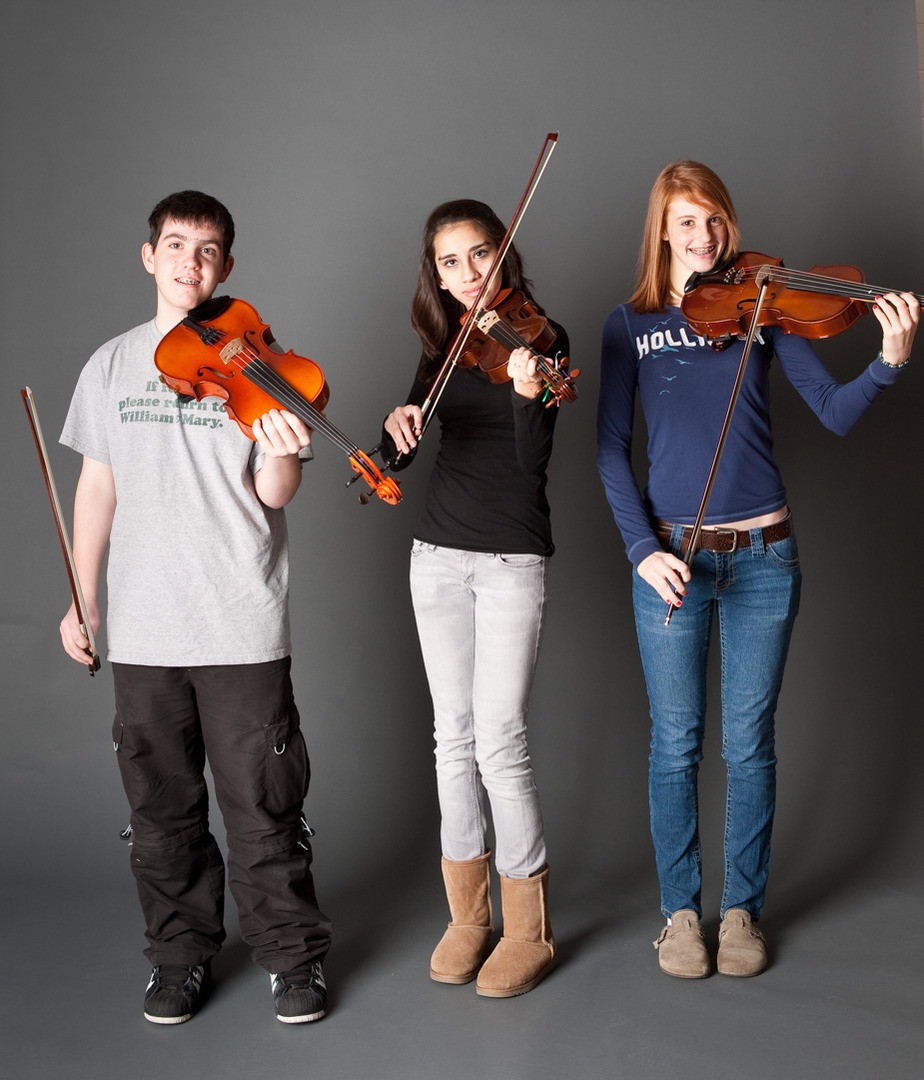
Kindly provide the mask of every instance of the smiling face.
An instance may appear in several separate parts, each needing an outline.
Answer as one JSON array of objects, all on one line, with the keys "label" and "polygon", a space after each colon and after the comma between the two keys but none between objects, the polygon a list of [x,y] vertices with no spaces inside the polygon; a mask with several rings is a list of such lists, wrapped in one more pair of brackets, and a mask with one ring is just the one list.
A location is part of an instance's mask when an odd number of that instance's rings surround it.
[{"label": "smiling face", "polygon": [[662,239],[667,242],[670,250],[670,278],[672,289],[681,294],[685,283],[693,273],[704,273],[712,269],[723,255],[728,244],[729,232],[725,218],[717,208],[698,204],[683,198],[673,198],[666,209]]},{"label": "smiling face", "polygon": [[[444,227],[435,234],[433,242],[433,256],[440,287],[448,290],[453,297],[467,309],[472,306],[495,257],[497,246],[482,226],[473,221],[465,221],[458,224]],[[491,287],[483,298],[482,303],[485,307],[490,305],[500,288],[501,274],[497,273]]]},{"label": "smiling face", "polygon": [[222,238],[214,226],[179,222],[169,216],[164,222],[156,246],[147,243],[142,246],[142,260],[147,271],[154,276],[158,295],[156,322],[159,328],[165,332],[182,320],[188,312],[210,298],[219,284],[227,278],[233,266],[233,257],[224,255],[224,246]]}]

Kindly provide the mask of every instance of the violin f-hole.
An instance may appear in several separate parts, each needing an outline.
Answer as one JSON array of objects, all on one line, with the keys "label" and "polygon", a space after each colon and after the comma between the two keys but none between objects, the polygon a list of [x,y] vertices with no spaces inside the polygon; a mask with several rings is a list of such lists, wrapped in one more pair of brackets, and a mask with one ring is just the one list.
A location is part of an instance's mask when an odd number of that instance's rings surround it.
[{"label": "violin f-hole", "polygon": [[[737,310],[743,314],[752,312],[757,299],[757,296],[739,299],[736,304]],[[765,303],[769,304],[776,300],[777,296],[776,292],[768,293],[767,299]]]}]

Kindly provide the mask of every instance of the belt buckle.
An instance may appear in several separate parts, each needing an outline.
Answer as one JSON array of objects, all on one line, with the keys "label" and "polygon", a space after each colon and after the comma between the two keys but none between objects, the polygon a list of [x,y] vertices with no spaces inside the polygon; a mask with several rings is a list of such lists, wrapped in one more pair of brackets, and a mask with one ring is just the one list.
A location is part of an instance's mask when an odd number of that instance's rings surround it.
[{"label": "belt buckle", "polygon": [[710,530],[715,537],[731,535],[731,546],[727,549],[722,549],[721,553],[734,553],[738,547],[738,531],[730,528],[714,528]]}]

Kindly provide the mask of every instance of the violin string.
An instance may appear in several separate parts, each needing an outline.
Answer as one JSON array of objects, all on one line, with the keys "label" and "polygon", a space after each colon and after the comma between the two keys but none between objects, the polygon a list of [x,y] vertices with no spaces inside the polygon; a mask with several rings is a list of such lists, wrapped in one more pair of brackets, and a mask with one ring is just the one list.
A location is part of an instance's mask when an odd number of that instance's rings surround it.
[{"label": "violin string", "polygon": [[501,320],[489,327],[488,336],[497,341],[509,351],[519,348],[527,348],[536,359],[538,364],[544,366],[544,358],[532,350],[529,343],[518,334],[513,328],[506,325]]},{"label": "violin string", "polygon": [[[810,273],[803,271],[788,271],[785,279],[792,287],[812,291],[814,285],[825,284],[824,292],[834,292],[839,295],[848,296],[859,301],[872,302],[885,293],[899,293],[905,290],[882,287],[864,282],[855,282],[845,279]],[[913,294],[920,300],[920,294]]]},{"label": "violin string", "polygon": [[237,362],[242,375],[269,394],[272,398],[326,436],[339,448],[349,450],[351,446],[327,418],[280,376],[254,352],[245,346],[235,358],[236,362],[241,355],[247,357],[247,364]]},{"label": "violin string", "polygon": [[310,403],[260,358],[256,356],[242,373],[282,405],[326,436],[338,447],[349,455],[358,449],[318,410],[313,407]]},{"label": "violin string", "polygon": [[[351,456],[359,451],[328,419],[270,367],[249,345],[244,344],[242,348],[230,361],[243,375],[329,439],[336,446]],[[246,357],[246,363],[241,361],[240,356]]]},{"label": "violin string", "polygon": [[506,325],[501,321],[497,321],[488,332],[489,336],[496,340],[510,350],[521,347],[528,348],[536,358],[538,371],[549,380],[554,389],[558,383],[565,380],[560,372],[550,367],[546,359],[539,354],[532,351],[530,346],[513,328]]},{"label": "violin string", "polygon": [[372,488],[378,491],[381,484],[384,489],[393,490],[394,482],[383,476],[371,459],[350,440],[318,410],[305,400],[303,396],[255,353],[249,364],[241,367],[241,373],[274,398],[323,434],[347,455],[354,467]]},{"label": "violin string", "polygon": [[[782,282],[789,287],[800,290],[820,292],[848,297],[859,302],[873,302],[877,297],[889,292],[899,292],[903,291],[821,274],[778,267],[771,267],[771,278]],[[742,280],[754,278],[764,268],[758,265],[742,269],[737,276]],[[924,300],[920,294],[913,294],[920,300]]]},{"label": "violin string", "polygon": [[[223,363],[238,370],[242,375],[327,438],[347,455],[355,472],[382,498],[394,504],[400,500],[400,491],[392,478],[386,478],[367,454],[363,452],[301,394],[267,364],[241,336],[241,349],[228,360],[221,358]],[[221,351],[226,332],[215,329],[215,340],[202,339],[206,346]]]},{"label": "violin string", "polygon": [[[789,287],[806,291],[822,291],[836,295],[851,296],[858,291],[863,295],[856,299],[873,298],[875,289],[861,282],[803,271],[783,268],[771,268],[771,280],[777,280]],[[748,268],[747,277],[756,276],[761,267]]]}]

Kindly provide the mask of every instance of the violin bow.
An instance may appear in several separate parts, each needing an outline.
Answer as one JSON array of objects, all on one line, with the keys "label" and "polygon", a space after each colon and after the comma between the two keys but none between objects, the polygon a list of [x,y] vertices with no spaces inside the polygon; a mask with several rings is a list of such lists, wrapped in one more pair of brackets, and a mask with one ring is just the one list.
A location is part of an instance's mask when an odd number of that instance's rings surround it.
[{"label": "violin bow", "polygon": [[90,676],[95,676],[101,665],[92,628],[87,614],[85,602],[74,562],[72,549],[35,403],[34,396],[30,388],[26,387],[20,390],[27,413],[57,529],[81,630],[89,642],[88,650],[90,657],[87,665]]},{"label": "violin bow", "polygon": [[[759,315],[764,303],[768,287],[773,278],[771,266],[762,266],[755,277],[758,292],[741,357],[712,462],[698,511],[693,525],[689,543],[683,557],[685,564],[690,567],[695,555],[708,505],[736,406],[738,401],[753,343],[759,328]],[[664,625],[669,626],[676,606],[669,602]]]},{"label": "violin bow", "polygon": [[465,351],[471,334],[482,312],[481,305],[484,297],[489,291],[502,267],[504,260],[557,144],[559,132],[550,132],[546,136],[532,172],[509,225],[475,299],[468,312],[453,347],[437,375],[425,401],[421,404],[422,423],[419,439],[425,433],[452,372]]}]

